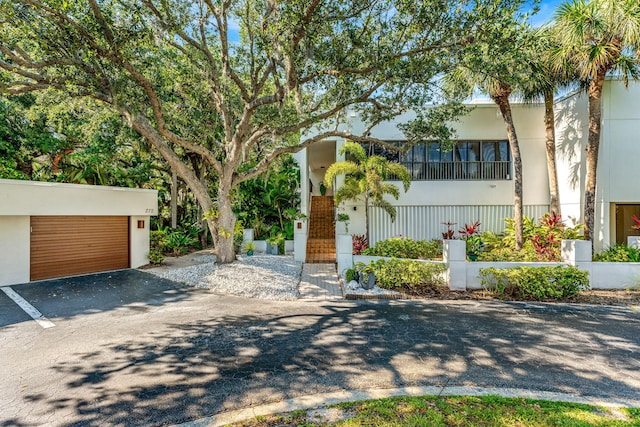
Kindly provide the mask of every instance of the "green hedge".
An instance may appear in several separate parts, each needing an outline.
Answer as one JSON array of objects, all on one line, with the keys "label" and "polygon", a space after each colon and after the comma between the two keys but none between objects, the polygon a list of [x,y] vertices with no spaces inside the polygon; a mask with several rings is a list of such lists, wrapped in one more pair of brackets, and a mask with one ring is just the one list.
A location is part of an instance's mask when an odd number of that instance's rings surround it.
[{"label": "green hedge", "polygon": [[479,270],[482,286],[498,295],[517,299],[532,300],[561,299],[576,296],[580,291],[589,289],[588,273],[572,266],[538,267],[521,266],[503,269],[489,268]]},{"label": "green hedge", "polygon": [[385,289],[406,288],[415,292],[428,288],[432,289],[445,287],[446,283],[442,277],[442,273],[447,269],[443,264],[426,263],[409,260],[402,260],[393,258],[389,260],[379,260],[373,263],[374,272],[376,277],[378,286]]},{"label": "green hedge", "polygon": [[617,245],[610,247],[604,251],[595,255],[594,257],[594,261],[603,262],[640,262],[640,249],[621,244],[617,244]]},{"label": "green hedge", "polygon": [[430,241],[422,240],[418,241],[406,238],[391,238],[377,242],[375,246],[362,251],[362,255],[402,258],[415,259],[433,259],[442,257],[442,242],[435,240]]}]

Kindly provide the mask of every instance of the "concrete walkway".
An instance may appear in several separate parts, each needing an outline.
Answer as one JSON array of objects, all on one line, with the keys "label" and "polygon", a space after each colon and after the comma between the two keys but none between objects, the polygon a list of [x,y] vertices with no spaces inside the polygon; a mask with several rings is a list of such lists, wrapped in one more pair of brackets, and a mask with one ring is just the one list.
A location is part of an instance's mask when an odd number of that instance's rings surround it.
[{"label": "concrete walkway", "polygon": [[335,264],[314,264],[304,263],[300,283],[298,288],[300,295],[300,299],[309,300],[338,300],[343,298],[342,291],[339,282]]}]

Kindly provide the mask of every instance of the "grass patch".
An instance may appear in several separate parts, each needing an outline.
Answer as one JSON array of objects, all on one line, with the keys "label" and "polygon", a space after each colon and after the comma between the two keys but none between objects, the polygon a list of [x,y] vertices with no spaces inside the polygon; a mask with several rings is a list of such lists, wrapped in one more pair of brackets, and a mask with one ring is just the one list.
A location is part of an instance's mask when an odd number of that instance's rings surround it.
[{"label": "grass patch", "polygon": [[619,412],[612,412],[605,408],[579,404],[517,398],[505,398],[494,396],[471,397],[467,396],[421,396],[419,397],[397,397],[366,401],[342,403],[331,407],[344,415],[342,419],[325,420],[317,416],[309,416],[306,411],[297,411],[293,413],[263,417],[235,425],[247,427],[302,426],[336,426],[347,427],[394,426],[464,426],[545,427],[549,426],[568,427],[640,427],[640,409],[630,409]]}]

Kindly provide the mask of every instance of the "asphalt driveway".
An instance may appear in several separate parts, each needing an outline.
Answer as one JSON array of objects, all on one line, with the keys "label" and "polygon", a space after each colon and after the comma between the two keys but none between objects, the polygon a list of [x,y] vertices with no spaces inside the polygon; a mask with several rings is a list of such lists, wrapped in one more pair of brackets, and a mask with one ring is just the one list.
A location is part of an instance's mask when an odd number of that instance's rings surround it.
[{"label": "asphalt driveway", "polygon": [[409,386],[449,385],[515,388],[595,396],[640,407],[640,312],[625,308],[484,302],[357,301],[351,302],[270,302],[215,295],[206,290],[190,289],[137,270],[11,287],[56,325],[46,330],[14,308],[1,292],[0,298],[0,425],[164,425],[194,420],[221,412],[315,393]]}]

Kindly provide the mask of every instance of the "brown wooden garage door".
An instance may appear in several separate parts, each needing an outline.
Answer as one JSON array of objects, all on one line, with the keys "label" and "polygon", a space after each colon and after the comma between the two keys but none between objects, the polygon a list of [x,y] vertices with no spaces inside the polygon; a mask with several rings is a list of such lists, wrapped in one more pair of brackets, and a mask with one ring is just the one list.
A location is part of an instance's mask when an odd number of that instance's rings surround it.
[{"label": "brown wooden garage door", "polygon": [[37,280],[127,268],[129,267],[129,219],[125,216],[31,216],[31,255],[30,274],[31,280]]}]

